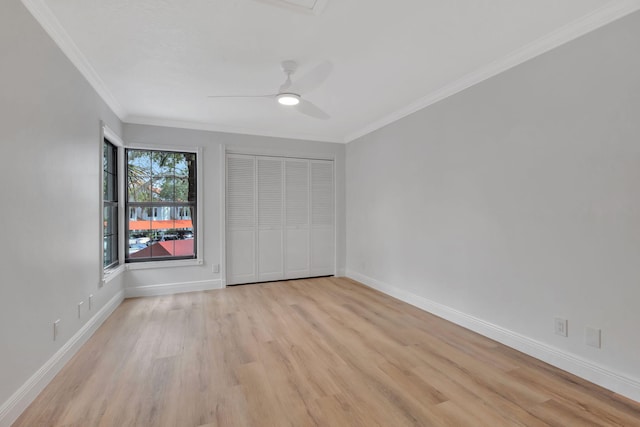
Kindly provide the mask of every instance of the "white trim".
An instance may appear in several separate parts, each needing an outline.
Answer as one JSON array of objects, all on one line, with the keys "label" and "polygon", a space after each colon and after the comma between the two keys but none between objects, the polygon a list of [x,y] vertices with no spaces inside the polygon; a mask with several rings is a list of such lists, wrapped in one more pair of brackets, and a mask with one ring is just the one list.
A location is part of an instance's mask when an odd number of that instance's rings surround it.
[{"label": "white trim", "polygon": [[[164,151],[190,153],[196,154],[196,186],[197,190],[196,211],[196,227],[195,225],[196,249],[197,257],[193,259],[141,262],[137,262],[126,263],[128,270],[148,269],[170,267],[195,266],[204,264],[204,235],[203,231],[204,179],[204,172],[203,147],[184,147],[169,145],[160,145],[138,144],[125,145],[125,149],[138,150]],[[125,177],[122,182],[126,180],[125,171],[123,171],[121,176]],[[123,204],[123,215],[127,202],[125,201]],[[126,200],[126,195],[123,192],[122,200]],[[124,215],[121,219],[123,225],[125,222]],[[123,258],[127,257],[123,254]]]},{"label": "white trim", "polygon": [[[101,129],[100,133],[101,137],[99,143],[99,188],[98,192],[100,201],[99,214],[100,219],[99,224],[99,240],[100,244],[99,251],[99,269],[100,267],[98,286],[100,288],[118,276],[124,269],[124,263],[125,251],[124,253],[125,232],[123,227],[125,210],[123,201],[125,196],[124,189],[124,179],[122,179],[124,171],[124,141],[107,125],[102,121],[100,121]],[[118,259],[119,263],[117,267],[112,267],[107,270],[104,269],[104,231],[103,227],[104,219],[104,191],[103,187],[104,177],[103,163],[104,149],[103,147],[105,139],[116,147],[116,162],[118,178],[118,254]]]},{"label": "white trim", "polygon": [[126,123],[133,124],[157,126],[195,130],[211,131],[234,134],[241,134],[277,138],[324,142],[335,143],[345,143],[344,139],[339,136],[332,136],[301,133],[277,132],[238,127],[235,127],[206,123],[185,121],[157,118],[137,116],[127,116],[122,120]]},{"label": "white trim", "polygon": [[125,271],[125,265],[120,263],[117,267],[109,269],[104,271],[104,275],[102,281],[102,285],[104,285],[112,281],[113,280]]},{"label": "white trim", "polygon": [[184,152],[189,153],[200,154],[201,147],[197,146],[190,146],[166,145],[156,144],[133,143],[131,144],[126,144],[125,149],[138,150],[162,151],[173,152]]},{"label": "white trim", "polygon": [[126,115],[126,111],[111,92],[107,86],[75,43],[49,8],[44,0],[21,0],[24,5],[52,39],[94,89],[97,93],[118,117],[122,120]]},{"label": "white trim", "polygon": [[322,160],[335,161],[336,156],[331,153],[322,154],[320,153],[306,153],[293,150],[272,149],[266,148],[261,148],[227,147],[226,154],[233,154],[266,157],[289,158],[305,160]]},{"label": "white trim", "polygon": [[611,1],[604,6],[528,44],[493,62],[470,73],[455,81],[450,83],[419,99],[411,104],[373,122],[358,130],[346,135],[344,142],[348,143],[453,95],[529,60],[625,16],[640,9],[640,2],[632,0],[621,0],[619,1]]},{"label": "white trim", "polygon": [[99,274],[98,275],[98,288],[104,287],[105,283],[104,252],[104,168],[103,164],[104,160],[104,141],[106,137],[106,126],[100,121],[101,126],[100,133],[100,138],[98,148],[99,159],[98,166],[99,172],[98,183],[99,205],[99,219],[97,225],[99,234],[98,245]]},{"label": "white trim", "polygon": [[0,407],[0,426],[10,426],[33,401],[83,345],[122,302],[124,298],[124,292],[120,291],[110,300],[77,332],[34,374]]},{"label": "white trim", "polygon": [[219,272],[220,276],[221,287],[225,288],[227,285],[226,276],[227,272],[226,263],[226,175],[226,146],[221,143],[219,152],[220,158],[220,165],[219,170],[221,175],[219,176],[220,188],[219,186],[220,198],[219,202],[220,204],[220,221],[219,225],[220,235],[220,255],[219,259],[220,265]]},{"label": "white trim", "polygon": [[166,268],[187,267],[198,266],[203,265],[203,260],[199,258],[197,259],[185,259],[171,260],[159,261],[137,262],[132,262],[125,264],[127,270],[142,270],[149,269]]},{"label": "white trim", "polygon": [[48,7],[45,0],[21,0],[24,5],[118,117],[125,123],[159,126],[271,137],[337,143],[348,143],[472,86],[603,26],[632,13],[640,9],[640,3],[636,0],[622,0],[610,1],[602,7],[576,20],[469,74],[431,93],[409,105],[346,135],[314,135],[303,133],[276,132],[212,124],[130,115],[123,108],[109,90],[106,85]]},{"label": "white trim", "polygon": [[309,7],[303,4],[298,4],[293,0],[255,0],[257,1],[272,5],[281,8],[305,14],[312,15],[320,15],[326,7],[328,0],[315,0],[313,6]]},{"label": "white trim", "polygon": [[195,233],[196,240],[197,259],[198,265],[203,265],[204,261],[204,219],[203,215],[204,207],[204,167],[204,159],[203,147],[197,147],[196,156],[196,195],[197,199],[196,202],[196,235]]},{"label": "white trim", "polygon": [[[332,166],[333,176],[333,189],[332,189],[334,197],[333,198],[334,209],[333,226],[334,252],[334,260],[333,277],[340,277],[338,267],[339,265],[338,254],[338,204],[337,202],[338,198],[337,167],[336,168],[337,163],[334,159]],[[346,232],[345,237],[346,239]],[[345,154],[346,157],[346,151]]]},{"label": "white trim", "polygon": [[640,402],[640,379],[633,378],[578,356],[483,320],[380,281],[351,270],[347,270],[346,275],[350,278],[379,291],[417,307],[435,315],[515,349],[619,394]]},{"label": "white trim", "polygon": [[216,279],[217,280],[210,280],[187,282],[173,283],[154,285],[149,285],[125,288],[125,298],[146,297],[154,296],[169,295],[188,292],[203,291],[218,289],[223,287],[220,280]]},{"label": "white trim", "polygon": [[107,125],[103,122],[101,121],[102,130],[103,134],[103,139],[105,138],[109,140],[112,144],[120,147],[124,147],[125,145],[124,141],[122,140],[120,136],[116,133]]}]

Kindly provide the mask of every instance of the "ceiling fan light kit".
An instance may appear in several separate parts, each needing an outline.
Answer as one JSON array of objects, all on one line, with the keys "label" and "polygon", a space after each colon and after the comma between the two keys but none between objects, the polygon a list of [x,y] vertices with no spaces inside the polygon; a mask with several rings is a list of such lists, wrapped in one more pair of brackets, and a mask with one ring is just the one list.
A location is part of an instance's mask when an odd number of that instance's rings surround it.
[{"label": "ceiling fan light kit", "polygon": [[277,99],[280,104],[286,106],[294,106],[299,104],[300,102],[300,96],[296,94],[290,93],[282,93],[277,95]]}]

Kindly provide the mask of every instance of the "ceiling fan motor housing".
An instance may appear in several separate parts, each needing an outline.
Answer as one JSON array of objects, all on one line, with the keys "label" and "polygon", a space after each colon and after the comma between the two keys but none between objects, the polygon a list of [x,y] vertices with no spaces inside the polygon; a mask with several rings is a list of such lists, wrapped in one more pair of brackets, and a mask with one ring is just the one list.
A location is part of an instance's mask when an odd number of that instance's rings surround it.
[{"label": "ceiling fan motor housing", "polygon": [[296,69],[297,70],[298,66],[297,62],[292,60],[284,60],[281,65],[283,72],[289,75],[295,73]]}]

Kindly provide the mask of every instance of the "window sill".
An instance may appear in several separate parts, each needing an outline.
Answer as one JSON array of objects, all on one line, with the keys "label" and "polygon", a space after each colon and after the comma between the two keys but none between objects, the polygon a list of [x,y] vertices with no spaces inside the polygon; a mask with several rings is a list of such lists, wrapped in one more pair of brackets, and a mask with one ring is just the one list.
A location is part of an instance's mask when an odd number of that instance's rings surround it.
[{"label": "window sill", "polygon": [[113,267],[106,270],[104,270],[102,282],[102,286],[108,283],[117,277],[123,272],[125,271],[125,266],[126,265],[122,264],[115,267]]},{"label": "window sill", "polygon": [[203,260],[199,259],[189,259],[185,260],[163,261],[140,262],[136,263],[130,263],[126,264],[126,270],[134,270],[155,269],[162,268],[179,267],[183,267],[198,266],[203,265]]}]

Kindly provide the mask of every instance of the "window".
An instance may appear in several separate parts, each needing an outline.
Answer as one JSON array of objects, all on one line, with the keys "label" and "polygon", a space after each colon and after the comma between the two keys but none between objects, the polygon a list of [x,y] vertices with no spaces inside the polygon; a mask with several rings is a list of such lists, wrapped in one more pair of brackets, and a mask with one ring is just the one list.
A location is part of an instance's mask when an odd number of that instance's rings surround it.
[{"label": "window", "polygon": [[128,149],[126,153],[127,157],[127,206],[127,228],[128,244],[126,252],[126,262],[132,262],[185,259],[196,259],[196,176],[196,153],[134,149]]},{"label": "window", "polygon": [[119,246],[118,237],[118,178],[117,147],[105,139],[103,142],[103,267],[106,269],[115,266],[119,264],[118,250]]}]

